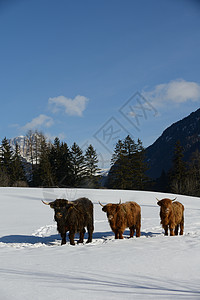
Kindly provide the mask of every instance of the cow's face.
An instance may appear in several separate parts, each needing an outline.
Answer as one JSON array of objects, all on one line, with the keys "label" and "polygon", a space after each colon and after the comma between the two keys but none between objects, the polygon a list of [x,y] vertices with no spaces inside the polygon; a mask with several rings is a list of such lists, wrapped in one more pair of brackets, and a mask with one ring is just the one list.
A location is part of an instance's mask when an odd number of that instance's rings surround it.
[{"label": "cow's face", "polygon": [[68,200],[62,199],[57,199],[53,202],[52,202],[49,204],[52,209],[54,209],[54,217],[55,221],[58,221],[62,219],[67,215],[67,211],[72,207],[72,204],[70,204],[69,205]]},{"label": "cow's face", "polygon": [[160,214],[162,214],[164,216],[168,216],[170,213],[172,209],[172,200],[168,199],[163,199],[157,202],[157,203],[160,207]]},{"label": "cow's face", "polygon": [[106,205],[102,208],[102,212],[103,211],[107,213],[107,217],[109,221],[112,221],[113,220],[115,215],[117,212],[119,208],[119,205],[121,204],[108,204]]}]

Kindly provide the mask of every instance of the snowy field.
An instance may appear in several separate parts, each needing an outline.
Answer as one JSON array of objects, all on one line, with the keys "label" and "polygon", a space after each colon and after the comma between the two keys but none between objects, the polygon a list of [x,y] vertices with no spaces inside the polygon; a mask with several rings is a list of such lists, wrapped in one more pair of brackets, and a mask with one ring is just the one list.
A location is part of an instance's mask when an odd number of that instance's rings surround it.
[{"label": "snowy field", "polygon": [[[185,230],[183,236],[167,237],[163,235],[159,217],[159,208],[156,203],[156,197],[160,199],[167,197],[175,198],[173,195],[149,192],[105,190],[59,189],[5,188],[0,188],[0,300],[45,300],[62,300],[131,299],[200,299],[200,199],[196,198],[177,195],[177,200],[183,203],[185,207]],[[65,246],[60,246],[61,240],[56,230],[56,224],[53,220],[53,210],[49,207],[44,205],[40,200],[52,201],[58,198],[65,198],[73,200],[81,196],[87,197],[94,203],[95,229],[93,236],[93,242],[89,244],[69,245],[69,240]],[[125,231],[124,240],[115,240],[107,221],[106,214],[102,212],[101,207],[98,203],[99,200],[104,204],[111,202],[118,202],[121,198],[123,202],[130,200],[136,201],[142,207],[142,215],[141,238],[128,239],[129,230]]]}]

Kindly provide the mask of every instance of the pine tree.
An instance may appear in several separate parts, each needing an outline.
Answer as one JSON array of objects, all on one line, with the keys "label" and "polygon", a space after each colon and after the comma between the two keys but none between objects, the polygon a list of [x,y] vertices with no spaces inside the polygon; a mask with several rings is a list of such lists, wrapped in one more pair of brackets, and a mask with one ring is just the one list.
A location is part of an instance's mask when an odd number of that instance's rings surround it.
[{"label": "pine tree", "polygon": [[4,173],[4,177],[6,177],[7,184],[8,186],[12,185],[12,178],[11,180],[12,171],[13,153],[13,152],[10,145],[6,137],[2,140],[1,151],[1,158],[0,156],[1,164],[1,173]]},{"label": "pine tree", "polygon": [[111,159],[111,168],[108,175],[108,186],[109,188],[122,189],[126,189],[127,183],[125,177],[125,172],[127,168],[127,163],[126,154],[127,154],[124,148],[124,143],[120,140],[118,140],[117,144],[116,144],[114,152]]},{"label": "pine tree", "polygon": [[58,137],[56,137],[50,151],[50,155],[49,160],[50,158],[50,163],[52,170],[54,180],[54,184],[52,185],[59,186],[59,181],[60,163],[59,159],[60,145],[60,141]]},{"label": "pine tree", "polygon": [[191,157],[188,163],[188,170],[185,182],[186,190],[186,194],[196,196],[200,196],[200,153],[198,149],[196,149],[196,151],[192,153]]},{"label": "pine tree", "polygon": [[112,166],[109,173],[108,178],[108,187],[112,188],[125,189],[144,189],[148,180],[147,176],[144,174],[147,170],[147,165],[145,162],[144,147],[143,149],[142,142],[138,139],[137,145],[135,142],[128,134],[124,141],[119,140],[115,147],[115,151],[113,155],[111,160]]},{"label": "pine tree", "polygon": [[59,186],[61,186],[70,187],[72,184],[72,171],[71,154],[67,144],[64,142],[62,142],[60,146],[59,163],[60,167],[59,165]]},{"label": "pine tree", "polygon": [[0,168],[0,185],[1,187],[5,187],[10,186],[10,179],[8,175],[5,171],[1,165]]},{"label": "pine tree", "polygon": [[19,151],[19,147],[17,143],[15,146],[15,151],[14,155],[12,159],[12,171],[11,178],[13,185],[18,186],[26,186],[27,184],[27,182],[24,169],[23,167],[22,158],[20,155]]},{"label": "pine tree", "polygon": [[54,181],[54,186],[60,186],[63,180],[63,165],[61,151],[61,143],[59,138],[57,136],[54,140],[54,143],[51,148],[49,156],[50,166],[51,164],[52,173]]},{"label": "pine tree", "polygon": [[91,177],[95,175],[95,174],[98,169],[98,159],[96,151],[91,144],[90,144],[86,150],[85,155],[85,163],[87,167],[86,172],[87,176]]},{"label": "pine tree", "polygon": [[84,179],[86,175],[85,159],[84,158],[83,153],[80,147],[74,142],[74,143],[71,148],[71,154],[72,172],[72,186],[75,187],[81,186],[81,184]]},{"label": "pine tree", "polygon": [[136,185],[136,180],[134,180],[136,176],[136,172],[138,168],[138,166],[136,163],[136,159],[138,159],[139,159],[139,155],[138,158],[136,157],[137,151],[138,153],[137,145],[133,139],[128,135],[125,139],[124,142],[124,146],[126,154],[126,158],[125,169],[126,167],[124,174],[126,182],[127,188],[127,189],[131,189],[138,188],[134,185]]},{"label": "pine tree", "polygon": [[124,150],[126,151],[124,151],[129,158],[131,158],[133,154],[134,155],[135,154],[137,145],[136,144],[134,140],[128,135],[125,139],[124,142]]},{"label": "pine tree", "polygon": [[54,186],[54,183],[55,179],[54,179],[51,165],[50,160],[50,145],[48,144],[47,143],[45,139],[43,139],[41,143],[41,154],[39,159],[38,178],[39,180],[35,182],[37,186],[45,186],[50,187]]},{"label": "pine tree", "polygon": [[132,158],[133,179],[133,188],[136,189],[140,190],[144,190],[149,180],[148,176],[146,174],[147,169],[148,171],[148,166],[146,162],[145,161],[145,150],[140,139],[138,139],[136,146],[136,150]]},{"label": "pine tree", "polygon": [[170,188],[173,193],[185,194],[185,179],[187,175],[186,163],[185,163],[183,159],[184,155],[183,152],[183,148],[180,143],[180,141],[177,141],[175,145],[173,161],[173,165],[172,168],[169,173],[170,183]]},{"label": "pine tree", "polygon": [[124,143],[120,140],[118,140],[118,142],[116,144],[114,152],[111,159],[111,165],[113,165],[118,161],[123,158],[126,153],[124,149]]},{"label": "pine tree", "polygon": [[86,183],[88,187],[92,188],[97,187],[98,183],[98,177],[95,175],[98,170],[98,159],[96,151],[91,144],[90,144],[86,150],[85,155],[86,174],[87,181]]}]

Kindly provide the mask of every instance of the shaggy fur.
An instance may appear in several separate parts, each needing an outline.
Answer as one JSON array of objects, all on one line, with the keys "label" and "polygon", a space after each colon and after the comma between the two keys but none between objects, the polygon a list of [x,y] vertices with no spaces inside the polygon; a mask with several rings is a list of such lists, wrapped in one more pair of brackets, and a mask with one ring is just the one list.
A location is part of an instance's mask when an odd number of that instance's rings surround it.
[{"label": "shaggy fur", "polygon": [[61,245],[66,244],[66,232],[69,231],[69,237],[71,245],[75,245],[74,240],[75,233],[79,233],[80,237],[78,243],[83,243],[85,231],[85,227],[87,227],[88,233],[88,238],[87,243],[92,242],[92,236],[94,228],[93,221],[93,205],[91,201],[87,198],[80,198],[72,202],[64,199],[57,199],[49,204],[52,209],[54,209],[54,218],[57,223],[57,229],[61,236],[62,240]]},{"label": "shaggy fur", "polygon": [[140,237],[141,217],[141,209],[139,205],[135,202],[130,201],[122,204],[114,204],[110,203],[104,206],[103,206],[102,210],[107,213],[107,217],[111,228],[112,230],[115,234],[115,239],[123,239],[123,233],[127,227],[130,229],[130,237],[133,237],[136,229],[136,237]]},{"label": "shaggy fur", "polygon": [[165,235],[168,235],[168,227],[170,231],[170,236],[178,235],[179,228],[180,226],[180,235],[183,235],[184,225],[184,206],[179,202],[178,201],[172,202],[172,200],[166,198],[161,200],[157,203],[160,207],[160,212],[161,224],[163,228],[165,231]]}]

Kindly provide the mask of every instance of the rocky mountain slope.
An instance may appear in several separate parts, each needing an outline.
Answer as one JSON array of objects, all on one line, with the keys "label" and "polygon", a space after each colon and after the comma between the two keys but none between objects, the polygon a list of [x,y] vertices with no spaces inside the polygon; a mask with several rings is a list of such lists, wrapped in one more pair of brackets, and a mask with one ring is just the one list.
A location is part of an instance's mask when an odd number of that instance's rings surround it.
[{"label": "rocky mountain slope", "polygon": [[190,159],[191,155],[196,149],[200,149],[200,109],[196,110],[198,111],[193,112],[188,116],[181,120],[173,124],[165,130],[159,138],[150,146],[146,150],[146,154],[147,160],[150,166],[150,170],[148,171],[148,175],[152,178],[158,178],[161,174],[163,170],[166,172],[169,170],[172,165],[172,161],[175,144],[179,140],[184,150],[184,160],[187,161]]}]

